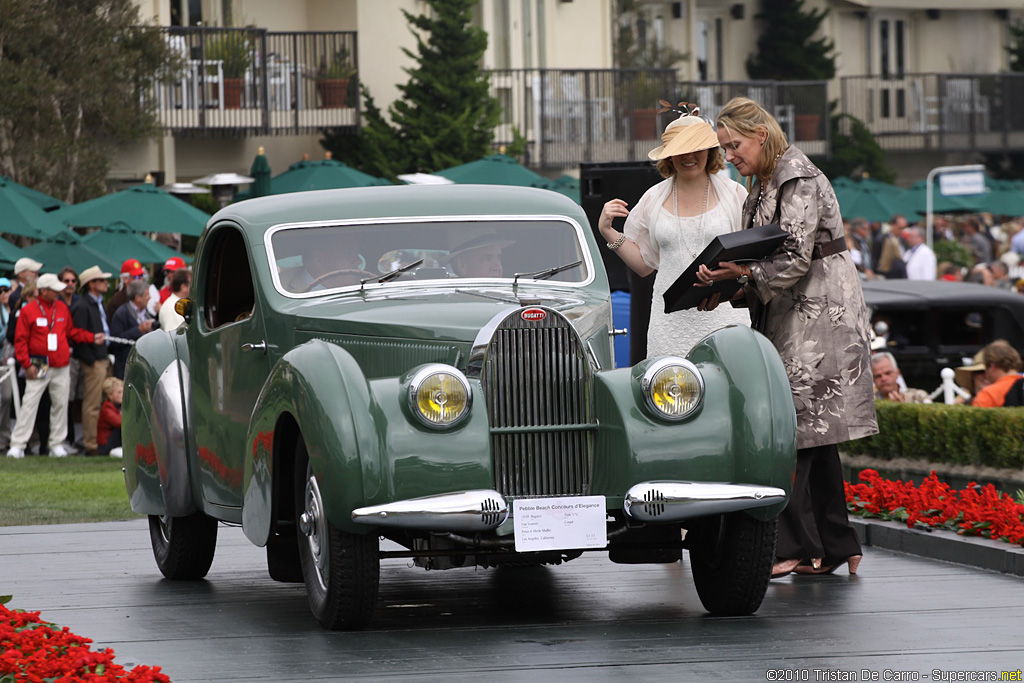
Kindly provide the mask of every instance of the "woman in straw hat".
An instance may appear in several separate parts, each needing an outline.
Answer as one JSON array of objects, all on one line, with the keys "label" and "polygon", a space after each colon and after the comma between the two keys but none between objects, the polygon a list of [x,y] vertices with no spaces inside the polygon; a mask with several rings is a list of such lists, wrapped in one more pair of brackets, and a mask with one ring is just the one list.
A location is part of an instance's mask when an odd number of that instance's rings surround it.
[{"label": "woman in straw hat", "polygon": [[773,578],[790,573],[829,573],[845,563],[854,575],[862,557],[859,542],[848,518],[837,444],[877,433],[870,358],[869,321],[858,275],[845,240],[838,202],[830,182],[802,152],[789,144],[777,121],[758,104],[746,98],[734,98],[723,107],[717,118],[718,138],[730,162],[752,182],[751,193],[743,208],[743,227],[778,223],[790,236],[769,258],[747,264],[723,263],[715,271],[702,267],[697,276],[704,283],[730,278],[747,279],[740,294],[755,307],[755,327],[773,342],[787,369],[796,408],[798,449],[794,485],[787,507],[781,514]]},{"label": "woman in straw hat", "polygon": [[[666,314],[660,303],[665,291],[715,236],[740,229],[741,208],[748,191],[722,173],[724,164],[715,131],[709,123],[696,115],[698,110],[688,110],[668,125],[662,136],[663,144],[648,154],[665,180],[651,187],[630,211],[622,199],[613,199],[605,203],[597,225],[608,246],[636,273],[645,277],[656,270],[648,334],[647,357],[685,354],[705,335],[728,324],[750,324],[747,311],[725,307],[713,314],[692,310],[684,310]],[[626,216],[625,231],[621,234],[612,227],[612,220]]]}]

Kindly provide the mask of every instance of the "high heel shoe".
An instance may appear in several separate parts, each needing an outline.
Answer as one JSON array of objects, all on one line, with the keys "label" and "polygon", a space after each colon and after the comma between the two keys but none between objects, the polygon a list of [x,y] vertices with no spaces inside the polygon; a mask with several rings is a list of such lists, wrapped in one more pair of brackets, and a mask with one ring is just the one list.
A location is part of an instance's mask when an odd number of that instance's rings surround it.
[{"label": "high heel shoe", "polygon": [[837,569],[844,564],[848,565],[850,575],[856,575],[860,563],[862,559],[862,555],[852,555],[834,564],[815,567],[811,565],[800,565],[795,568],[796,573],[804,575],[815,575],[832,574]]},{"label": "high heel shoe", "polygon": [[771,576],[772,579],[783,577],[793,572],[798,566],[801,560],[797,559],[784,559],[776,562],[773,565]]}]

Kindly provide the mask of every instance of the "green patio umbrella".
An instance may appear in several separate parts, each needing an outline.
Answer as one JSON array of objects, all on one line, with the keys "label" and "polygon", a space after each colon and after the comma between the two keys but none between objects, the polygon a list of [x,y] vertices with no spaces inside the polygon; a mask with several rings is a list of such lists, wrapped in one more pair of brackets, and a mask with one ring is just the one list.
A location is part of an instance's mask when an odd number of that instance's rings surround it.
[{"label": "green patio umbrella", "polygon": [[190,263],[192,259],[165,245],[155,241],[133,230],[128,224],[118,221],[82,238],[83,244],[119,263],[134,258],[143,263],[162,263],[171,257],[179,257]]},{"label": "green patio umbrella", "polygon": [[114,262],[111,257],[84,244],[79,236],[69,230],[61,234],[36,243],[24,248],[25,254],[43,263],[47,272],[55,272],[65,266],[70,266],[79,272],[86,268],[95,265],[111,272],[120,272],[121,261]]},{"label": "green patio umbrella", "polygon": [[863,218],[874,222],[889,221],[897,214],[909,214],[913,216],[915,212],[906,199],[906,191],[896,186],[869,178],[858,181],[843,177],[832,182],[839,203],[842,216],[847,219]]},{"label": "green patio umbrella", "polygon": [[281,194],[304,191],[385,185],[391,185],[390,181],[372,176],[352,168],[341,162],[329,158],[318,161],[302,161],[292,164],[287,171],[271,179],[271,194]]},{"label": "green patio umbrella", "polygon": [[70,231],[56,217],[56,212],[46,212],[21,192],[13,181],[0,177],[0,233],[4,233],[29,237],[35,239],[42,239]]},{"label": "green patio umbrella", "polygon": [[487,184],[525,186],[540,186],[550,190],[551,181],[518,163],[515,159],[503,154],[494,154],[478,160],[433,173],[447,178],[457,183],[468,184]]},{"label": "green patio umbrella", "polygon": [[264,146],[260,146],[251,166],[249,175],[254,179],[249,188],[248,197],[255,197],[268,196],[271,192],[271,169],[265,154]]},{"label": "green patio umbrella", "polygon": [[4,239],[0,239],[0,271],[9,273],[13,271],[13,267],[17,260],[28,255],[19,247]]},{"label": "green patio umbrella", "polygon": [[989,191],[982,200],[983,210],[995,215],[1016,217],[1024,216],[1024,181],[1016,180],[995,179],[986,177],[986,186]]},{"label": "green patio umbrella", "polygon": [[[961,213],[976,213],[988,210],[984,206],[985,195],[944,196],[940,194],[938,183],[933,181],[932,193],[933,205],[933,213],[938,214]],[[927,211],[927,180],[921,180],[912,185],[907,191],[906,199],[909,210],[907,215],[919,214],[923,217]]]},{"label": "green patio umbrella", "polygon": [[198,209],[149,183],[145,183],[131,188],[61,209],[53,214],[66,224],[75,227],[99,227],[122,221],[140,232],[164,232],[198,236],[210,217],[207,213]]},{"label": "green patio umbrella", "polygon": [[18,183],[5,176],[0,175],[0,180],[15,188],[20,193],[34,204],[45,211],[52,211],[67,206],[66,202]]}]

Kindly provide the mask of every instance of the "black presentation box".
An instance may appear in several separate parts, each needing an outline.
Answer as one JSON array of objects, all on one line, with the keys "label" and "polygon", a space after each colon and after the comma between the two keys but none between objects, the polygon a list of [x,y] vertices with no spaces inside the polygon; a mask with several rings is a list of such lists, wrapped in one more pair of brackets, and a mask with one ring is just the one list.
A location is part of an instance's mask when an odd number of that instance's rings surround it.
[{"label": "black presentation box", "polygon": [[737,280],[728,280],[716,282],[709,286],[696,286],[698,268],[702,264],[713,270],[722,262],[740,262],[767,258],[783,243],[789,234],[777,224],[770,224],[745,230],[723,234],[714,238],[671,286],[664,292],[665,313],[696,307],[704,299],[718,292],[723,302],[732,298],[741,286]]}]

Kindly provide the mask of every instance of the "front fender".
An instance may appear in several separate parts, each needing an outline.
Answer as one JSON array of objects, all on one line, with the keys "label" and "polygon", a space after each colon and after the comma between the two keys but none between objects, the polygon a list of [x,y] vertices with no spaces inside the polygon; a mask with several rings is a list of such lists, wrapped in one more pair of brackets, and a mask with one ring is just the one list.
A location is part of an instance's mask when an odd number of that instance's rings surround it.
[{"label": "front fender", "polygon": [[336,527],[355,533],[367,533],[367,527],[352,524],[350,510],[373,495],[380,486],[380,448],[377,435],[377,423],[380,412],[375,406],[365,375],[352,355],[338,346],[313,339],[289,351],[275,365],[256,402],[248,431],[244,472],[242,521],[245,535],[257,545],[266,545],[274,526],[274,486],[291,486],[292,482],[275,482],[275,471],[282,470],[275,458],[292,458],[291,444],[282,442],[282,436],[276,433],[281,415],[293,416],[306,446],[313,471],[319,479],[321,490],[330,493],[323,498],[326,516]]},{"label": "front fender", "polygon": [[[786,372],[777,352],[767,339],[746,327],[735,326],[716,331],[694,346],[686,357],[696,364],[705,382],[704,402],[695,415],[676,425],[653,418],[644,405],[637,380],[638,370],[625,369],[599,373],[595,383],[595,402],[602,435],[594,461],[606,465],[595,468],[595,492],[610,496],[610,504],[621,505],[622,483],[633,484],[646,481],[687,481],[769,485],[791,492],[796,453],[796,417]],[[785,503],[748,511],[751,515],[765,520],[779,514]]]},{"label": "front fender", "polygon": [[124,470],[126,488],[133,511],[144,514],[186,516],[196,510],[187,452],[186,393],[189,382],[188,367],[179,359],[176,332],[159,332],[142,336],[131,350],[126,369],[123,403],[122,438],[125,463]]}]

